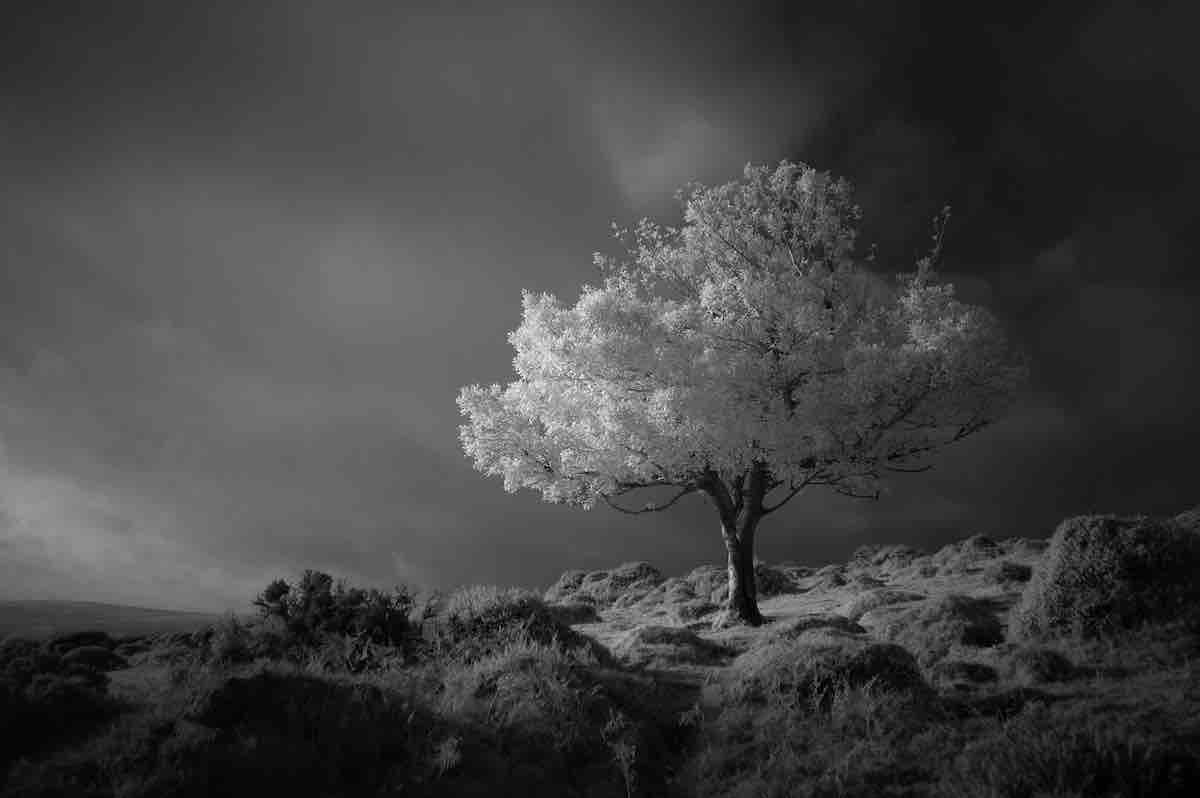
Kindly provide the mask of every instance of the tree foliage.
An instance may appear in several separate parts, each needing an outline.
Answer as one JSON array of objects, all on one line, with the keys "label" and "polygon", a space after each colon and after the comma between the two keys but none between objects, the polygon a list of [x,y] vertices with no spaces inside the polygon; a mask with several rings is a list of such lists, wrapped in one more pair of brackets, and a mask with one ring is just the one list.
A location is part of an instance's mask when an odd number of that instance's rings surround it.
[{"label": "tree foliage", "polygon": [[[807,486],[825,485],[848,495],[875,495],[888,471],[924,470],[926,454],[989,425],[1007,405],[1024,368],[1007,353],[1001,328],[988,312],[957,300],[953,287],[934,278],[932,257],[920,261],[916,272],[891,280],[874,273],[854,251],[859,210],[852,201],[850,184],[804,165],[784,162],[774,169],[747,166],[743,180],[711,188],[694,184],[681,194],[685,223],[678,229],[643,220],[631,231],[616,231],[629,247],[624,258],[595,257],[604,281],[585,288],[572,306],[546,294],[524,293],[522,324],[509,335],[517,378],[506,386],[468,386],[457,397],[466,422],[460,429],[461,444],[480,472],[502,477],[506,490],[536,489],[549,501],[591,507],[600,499],[633,513],[664,508],[686,494],[721,483],[734,510],[756,478],[762,516],[776,509]],[[674,486],[672,499],[631,511],[613,500],[646,486]]]}]

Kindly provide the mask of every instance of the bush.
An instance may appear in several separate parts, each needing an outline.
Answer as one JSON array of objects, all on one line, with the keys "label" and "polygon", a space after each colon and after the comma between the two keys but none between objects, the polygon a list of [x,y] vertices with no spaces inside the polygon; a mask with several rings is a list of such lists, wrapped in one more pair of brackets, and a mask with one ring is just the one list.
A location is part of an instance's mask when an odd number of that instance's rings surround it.
[{"label": "bush", "polygon": [[237,664],[249,662],[254,658],[253,642],[249,628],[234,616],[230,615],[215,626],[213,635],[209,642],[208,652],[211,661],[220,664]]},{"label": "bush", "polygon": [[1143,517],[1125,518],[1110,516],[1079,516],[1065,520],[1057,528],[1046,553],[1023,592],[1020,604],[1013,613],[1012,631],[1017,639],[1066,634],[1090,637],[1109,631],[1182,617],[1195,617],[1200,603],[1200,537],[1172,522],[1159,522]]},{"label": "bush", "polygon": [[285,649],[317,644],[323,636],[332,635],[363,637],[375,644],[404,648],[414,636],[409,616],[415,605],[415,597],[405,586],[398,586],[391,593],[375,589],[353,588],[323,572],[306,569],[295,586],[283,580],[274,580],[254,601],[263,619],[276,619],[283,627],[280,634]]}]

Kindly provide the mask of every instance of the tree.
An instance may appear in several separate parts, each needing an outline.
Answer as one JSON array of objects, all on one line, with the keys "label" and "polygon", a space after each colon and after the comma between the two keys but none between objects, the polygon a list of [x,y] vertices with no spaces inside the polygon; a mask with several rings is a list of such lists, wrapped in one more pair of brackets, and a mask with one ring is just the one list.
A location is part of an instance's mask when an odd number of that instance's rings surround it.
[{"label": "tree", "polygon": [[[761,624],[754,580],[754,538],[760,522],[807,488],[822,486],[846,495],[878,498],[880,481],[890,472],[926,471],[928,454],[985,428],[1005,409],[1024,375],[1024,365],[1008,351],[1000,325],[985,310],[957,301],[952,285],[937,282],[932,267],[942,244],[939,227],[933,255],[918,261],[916,272],[885,280],[853,251],[860,211],[852,202],[849,182],[787,160],[774,169],[747,166],[742,180],[711,188],[694,183],[679,195],[685,211],[682,229],[646,221],[616,235],[628,243],[625,258],[594,257],[604,284],[585,287],[573,307],[550,295],[524,292],[522,324],[509,335],[517,378],[506,386],[465,386],[457,400],[466,423],[459,428],[464,451],[484,474],[502,476],[506,490],[535,489],[548,501],[590,508],[600,500],[627,514],[664,510],[694,492],[706,496],[717,512],[728,559],[729,589],[725,620]],[[670,488],[671,494],[641,507],[626,506],[620,498],[645,488]]]}]

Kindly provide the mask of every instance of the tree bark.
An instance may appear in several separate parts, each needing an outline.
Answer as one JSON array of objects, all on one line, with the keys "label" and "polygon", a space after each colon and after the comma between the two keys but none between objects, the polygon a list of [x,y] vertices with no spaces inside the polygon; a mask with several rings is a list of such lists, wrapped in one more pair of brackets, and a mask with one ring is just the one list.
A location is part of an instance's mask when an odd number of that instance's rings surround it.
[{"label": "tree bark", "polygon": [[765,467],[756,462],[744,475],[731,483],[732,490],[713,473],[704,488],[720,514],[722,536],[726,547],[728,574],[728,594],[725,607],[715,623],[719,626],[746,624],[757,626],[764,622],[757,605],[757,591],[754,568],[754,541],[757,525],[766,513],[763,507],[767,476]]},{"label": "tree bark", "polygon": [[754,535],[759,518],[753,514],[743,514],[740,518],[723,521],[722,532],[727,552],[728,582],[728,594],[725,606],[717,622],[719,626],[746,624],[759,627],[764,621],[757,605],[757,592],[754,568]]}]

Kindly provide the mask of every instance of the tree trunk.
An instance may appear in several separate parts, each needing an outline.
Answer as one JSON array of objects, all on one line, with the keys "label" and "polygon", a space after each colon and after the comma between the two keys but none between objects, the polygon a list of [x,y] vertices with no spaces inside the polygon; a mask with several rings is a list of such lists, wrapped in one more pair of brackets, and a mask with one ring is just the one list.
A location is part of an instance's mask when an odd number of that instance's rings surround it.
[{"label": "tree trunk", "polygon": [[722,533],[727,551],[728,577],[728,594],[725,606],[717,622],[718,626],[745,624],[759,627],[764,621],[757,605],[757,593],[754,568],[754,534],[759,518],[752,512],[734,520],[722,522]]}]

